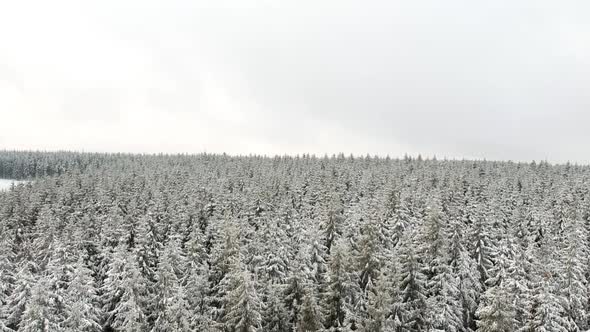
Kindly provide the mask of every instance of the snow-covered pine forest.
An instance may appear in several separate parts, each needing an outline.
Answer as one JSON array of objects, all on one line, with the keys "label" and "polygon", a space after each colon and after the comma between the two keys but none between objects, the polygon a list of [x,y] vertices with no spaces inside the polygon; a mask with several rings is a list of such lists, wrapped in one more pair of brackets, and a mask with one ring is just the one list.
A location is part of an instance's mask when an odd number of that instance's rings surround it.
[{"label": "snow-covered pine forest", "polygon": [[455,161],[415,158],[394,159],[367,157],[236,157],[224,155],[157,155],[50,153],[1,151],[0,156],[0,178],[33,180],[0,193],[0,331],[218,331],[222,332],[387,331],[579,331],[589,328],[590,167],[541,163]]}]

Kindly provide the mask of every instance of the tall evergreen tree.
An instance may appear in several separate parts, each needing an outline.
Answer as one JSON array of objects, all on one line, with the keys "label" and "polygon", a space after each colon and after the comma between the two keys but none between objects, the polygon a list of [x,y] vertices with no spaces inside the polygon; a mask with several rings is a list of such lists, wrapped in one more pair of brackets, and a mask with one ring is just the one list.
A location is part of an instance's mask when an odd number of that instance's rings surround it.
[{"label": "tall evergreen tree", "polygon": [[225,313],[223,320],[226,330],[233,332],[251,332],[262,331],[262,303],[259,297],[255,284],[251,274],[239,260],[233,265],[227,279],[227,292],[224,299]]},{"label": "tall evergreen tree", "polygon": [[178,278],[185,273],[186,263],[180,249],[180,245],[178,239],[172,239],[166,246],[160,256],[155,277],[156,281],[155,286],[156,293],[152,301],[155,305],[154,316],[154,324],[151,330],[152,332],[175,331],[191,331],[190,323],[189,319],[190,315],[185,289]]},{"label": "tall evergreen tree", "polygon": [[418,259],[412,234],[406,234],[400,245],[398,256],[399,262],[398,279],[398,283],[400,291],[401,302],[398,313],[402,325],[400,329],[408,331],[421,331],[427,328],[427,301],[427,288],[427,279],[423,272],[424,268],[422,264]]},{"label": "tall evergreen tree", "polygon": [[148,327],[148,323],[146,315],[144,311],[147,294],[146,280],[140,271],[137,261],[129,253],[124,245],[119,245],[111,263],[109,265],[108,276],[102,288],[104,308],[103,309],[106,313],[106,317],[104,326],[132,332],[138,331],[145,331]]},{"label": "tall evergreen tree", "polygon": [[12,246],[12,239],[8,230],[0,228],[0,232],[4,234],[0,240],[0,332],[10,331],[6,325],[9,310],[8,305],[9,297],[12,292],[16,282],[15,273],[15,262],[16,256],[14,253]]},{"label": "tall evergreen tree", "polygon": [[295,332],[312,332],[321,331],[324,327],[322,323],[322,312],[320,307],[318,303],[318,296],[308,284],[305,288],[304,294],[302,299],[301,308],[298,314],[297,320],[295,326]]},{"label": "tall evergreen tree", "polygon": [[322,295],[323,299],[323,307],[326,318],[325,323],[326,327],[340,328],[351,323],[354,324],[355,317],[353,309],[358,299],[359,292],[357,280],[355,277],[351,262],[352,259],[349,245],[343,239],[336,242],[333,246],[328,267],[326,292]]},{"label": "tall evergreen tree", "polygon": [[18,270],[15,276],[16,280],[16,284],[7,300],[5,316],[7,316],[5,325],[10,328],[15,329],[19,326],[24,312],[26,310],[26,306],[32,295],[32,289],[36,286],[37,281],[33,273],[38,268],[31,262],[25,262]]},{"label": "tall evergreen tree", "polygon": [[65,319],[63,323],[63,331],[74,332],[74,331],[87,332],[96,332],[101,331],[99,311],[97,307],[99,303],[95,282],[90,269],[86,267],[82,257],[80,257],[74,266],[73,277],[68,286],[65,297]]},{"label": "tall evergreen tree", "polygon": [[269,285],[267,293],[262,317],[263,321],[262,325],[264,331],[273,332],[288,332],[292,331],[291,324],[288,313],[283,300],[284,287],[280,285]]},{"label": "tall evergreen tree", "polygon": [[22,314],[21,320],[18,325],[18,331],[30,332],[47,331],[56,331],[60,329],[60,322],[61,318],[57,312],[56,299],[54,294],[51,294],[49,282],[42,277],[32,288],[30,297],[26,303],[24,312]]}]

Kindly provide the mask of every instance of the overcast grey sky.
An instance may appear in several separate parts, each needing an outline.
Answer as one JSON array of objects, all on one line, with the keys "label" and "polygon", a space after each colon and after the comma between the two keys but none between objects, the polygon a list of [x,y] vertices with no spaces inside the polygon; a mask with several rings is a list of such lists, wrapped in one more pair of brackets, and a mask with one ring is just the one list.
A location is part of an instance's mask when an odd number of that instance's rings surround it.
[{"label": "overcast grey sky", "polygon": [[210,0],[165,0],[40,1],[4,1],[0,6],[0,149],[69,149],[90,151],[263,153],[267,154],[324,153],[387,154],[400,157],[403,153],[472,158],[589,162],[590,150],[590,1],[499,0],[491,1],[448,0],[360,1]]}]

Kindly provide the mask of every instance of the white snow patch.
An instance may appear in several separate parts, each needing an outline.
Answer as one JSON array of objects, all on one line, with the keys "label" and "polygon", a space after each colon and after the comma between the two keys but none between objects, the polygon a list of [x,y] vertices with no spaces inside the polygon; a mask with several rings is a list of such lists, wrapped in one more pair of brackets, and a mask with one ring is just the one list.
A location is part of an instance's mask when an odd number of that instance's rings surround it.
[{"label": "white snow patch", "polygon": [[17,185],[21,183],[25,183],[29,181],[22,181],[11,179],[0,179],[0,191],[2,191],[10,189],[12,184]]}]

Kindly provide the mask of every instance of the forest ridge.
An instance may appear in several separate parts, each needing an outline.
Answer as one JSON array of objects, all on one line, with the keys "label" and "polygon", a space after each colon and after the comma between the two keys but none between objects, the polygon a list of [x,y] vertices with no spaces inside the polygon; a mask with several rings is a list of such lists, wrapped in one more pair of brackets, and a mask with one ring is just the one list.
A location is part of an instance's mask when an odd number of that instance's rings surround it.
[{"label": "forest ridge", "polygon": [[590,167],[567,164],[455,161],[416,158],[330,157],[241,157],[222,155],[154,155],[21,152],[0,150],[0,178],[33,180],[0,193],[0,331],[165,331],[274,332],[345,331],[388,332],[423,331],[579,331],[589,329]]}]

